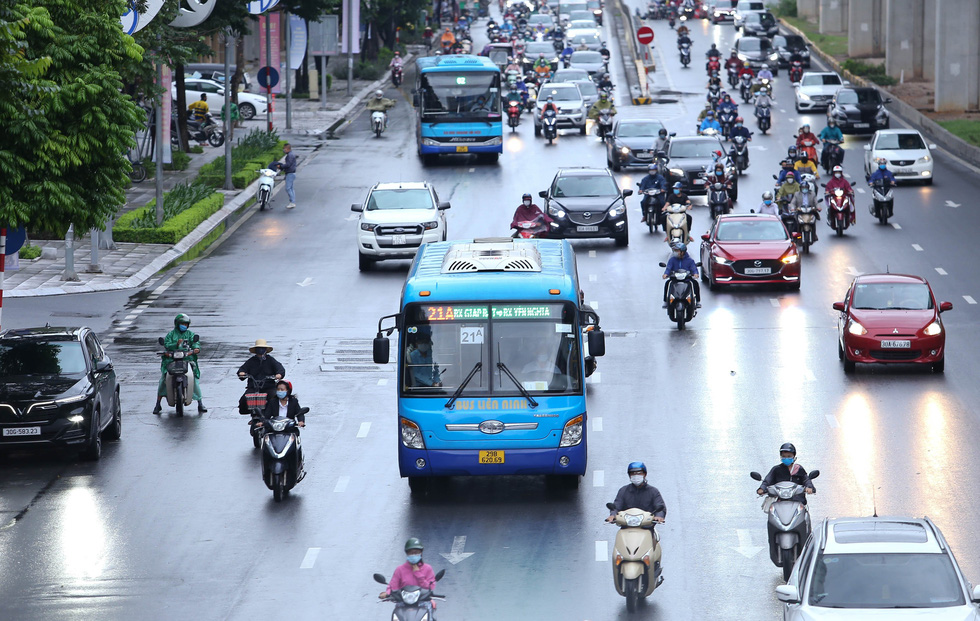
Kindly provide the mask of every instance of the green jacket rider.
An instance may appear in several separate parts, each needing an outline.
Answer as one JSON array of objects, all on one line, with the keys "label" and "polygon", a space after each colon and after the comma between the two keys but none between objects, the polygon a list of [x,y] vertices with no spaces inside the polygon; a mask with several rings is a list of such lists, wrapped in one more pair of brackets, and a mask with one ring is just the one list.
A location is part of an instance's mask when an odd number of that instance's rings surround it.
[{"label": "green jacket rider", "polygon": [[[200,374],[198,362],[198,355],[200,351],[200,342],[194,343],[195,333],[189,329],[191,321],[188,315],[181,313],[174,318],[174,328],[164,338],[164,348],[170,352],[180,349],[188,349],[190,353],[185,359],[189,361],[193,370],[194,381],[193,392],[193,400],[198,401],[198,413],[208,412],[203,403],[199,382]],[[161,402],[162,398],[166,396],[166,385],[167,367],[173,360],[169,357],[161,357],[161,376],[158,386],[158,394],[156,404],[153,413],[158,414],[162,411]]]},{"label": "green jacket rider", "polygon": [[598,101],[592,105],[588,113],[588,118],[592,120],[597,120],[599,117],[600,111],[608,109],[612,115],[616,115],[617,112],[611,100],[603,94]]}]

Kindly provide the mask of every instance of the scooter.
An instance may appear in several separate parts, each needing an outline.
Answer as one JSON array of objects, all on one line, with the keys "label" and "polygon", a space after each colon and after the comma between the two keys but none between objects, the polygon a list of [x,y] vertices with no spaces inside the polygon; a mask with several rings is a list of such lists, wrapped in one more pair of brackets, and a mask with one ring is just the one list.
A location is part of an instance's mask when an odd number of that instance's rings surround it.
[{"label": "scooter", "polygon": [[680,61],[683,67],[686,68],[688,67],[691,61],[691,56],[690,45],[685,43],[686,44],[681,44],[679,54],[680,52]]},{"label": "scooter", "polygon": [[828,205],[828,224],[835,229],[837,236],[842,236],[844,231],[850,226],[851,217],[851,213],[854,207],[849,196],[847,196],[841,188],[836,188],[830,198]]},{"label": "scooter", "polygon": [[386,127],[387,116],[385,112],[378,110],[374,110],[371,115],[372,130],[373,130],[377,138],[380,138]]},{"label": "scooter", "polygon": [[268,402],[269,395],[274,393],[274,387],[277,380],[275,376],[258,377],[247,375],[238,379],[248,382],[244,396],[248,412],[243,414],[250,414],[249,426],[254,448],[260,448],[265,430],[264,426],[257,425],[262,419],[264,410]]},{"label": "scooter", "polygon": [[396,66],[392,68],[391,77],[392,85],[397,88],[401,84],[403,76],[403,68],[400,66]]},{"label": "scooter", "polygon": [[524,239],[539,238],[547,238],[547,225],[539,215],[536,219],[528,221],[521,221],[517,223],[517,228],[512,237]]},{"label": "scooter", "polygon": [[801,61],[793,61],[789,69],[789,76],[790,82],[794,84],[798,84],[801,80],[803,72],[803,65]]},{"label": "scooter", "polygon": [[729,213],[729,197],[726,185],[717,180],[709,189],[708,203],[712,220],[716,219],[718,215]]},{"label": "scooter", "polygon": [[739,81],[738,74],[739,69],[735,66],[728,66],[727,73],[728,81],[731,87],[735,88]]},{"label": "scooter", "polygon": [[557,126],[557,114],[552,110],[547,110],[542,116],[542,131],[544,136],[548,141],[548,145],[553,144],[553,140],[557,137],[558,133]]},{"label": "scooter", "polygon": [[666,213],[666,225],[668,236],[668,241],[671,246],[677,243],[687,243],[689,235],[687,215],[688,207],[679,203],[673,203],[667,206]]},{"label": "scooter", "polygon": [[743,74],[739,80],[739,86],[740,94],[743,100],[743,103],[748,103],[753,99],[752,86],[752,77],[747,74]]},{"label": "scooter", "polygon": [[[394,591],[385,598],[379,601],[394,603],[395,607],[391,617],[393,621],[435,621],[430,601],[445,601],[445,595],[436,595],[433,591],[414,585],[408,585],[398,591]],[[372,576],[376,582],[387,586],[390,582],[381,574],[377,573]],[[445,575],[444,568],[435,574],[435,581],[440,581]]]},{"label": "scooter", "polygon": [[718,85],[713,85],[708,88],[706,99],[710,104],[712,110],[717,110],[717,106],[719,102],[721,93],[721,87]]},{"label": "scooter", "polygon": [[654,233],[659,226],[663,226],[666,233],[666,225],[664,215],[662,211],[663,203],[662,197],[663,190],[652,188],[653,189],[643,190],[639,192],[643,197],[641,205],[645,210],[645,215],[644,220],[648,226],[650,233]]},{"label": "scooter", "polygon": [[787,230],[791,236],[798,232],[798,223],[796,213],[790,207],[791,198],[787,197],[777,201],[780,218]]},{"label": "scooter", "polygon": [[755,111],[755,115],[757,119],[758,128],[763,135],[766,135],[771,126],[771,107],[768,105],[757,105]]},{"label": "scooter", "polygon": [[[809,253],[810,246],[817,241],[816,227],[817,213],[819,209],[814,203],[810,203],[804,206],[801,205],[796,211],[797,230],[800,234],[799,241],[802,247],[804,253]],[[824,202],[822,198],[816,202]]]},{"label": "scooter", "polygon": [[[803,486],[787,481],[767,487],[767,496],[763,502],[762,508],[768,515],[768,535],[771,560],[775,566],[782,568],[783,579],[788,580],[794,565],[811,531],[810,516],[806,505],[794,499],[805,493]],[[762,481],[763,477],[757,472],[750,472],[751,479]],[[819,476],[820,470],[813,470],[808,474],[811,480]]]},{"label": "scooter", "polygon": [[[189,345],[186,341],[181,341],[179,348],[174,351],[161,351],[161,357],[173,359],[166,365],[167,374],[165,379],[166,399],[169,406],[175,408],[177,416],[183,416],[184,406],[190,406],[193,401],[193,367],[194,363],[189,360],[193,349],[192,345],[199,341],[199,336],[195,335]],[[162,336],[158,340],[159,345],[164,346],[165,342]]]},{"label": "scooter", "polygon": [[[659,535],[655,529],[655,515],[634,507],[616,513],[614,524],[620,528],[615,539],[612,562],[613,578],[617,592],[626,598],[627,611],[631,613],[636,611],[640,599],[650,596],[663,581],[661,560],[662,552]],[[612,511],[616,506],[612,503],[607,503],[607,508]]]},{"label": "scooter", "polygon": [[718,119],[722,129],[722,135],[725,140],[728,140],[730,132],[736,117],[736,112],[728,109],[726,109],[718,114]]},{"label": "scooter", "polygon": [[258,187],[255,200],[259,205],[260,211],[264,211],[267,208],[271,209],[270,201],[277,171],[269,168],[265,168],[255,171],[259,173],[259,187]]},{"label": "scooter", "polygon": [[[219,147],[224,144],[224,135],[220,125],[214,119],[210,113],[205,113],[205,117],[202,121],[198,121],[188,118],[186,122],[189,140],[200,142],[206,142],[212,146]],[[173,118],[171,124],[171,143],[174,148],[180,148],[180,138],[177,132],[177,127],[176,118]]]},{"label": "scooter", "polygon": [[[267,487],[273,491],[274,500],[278,502],[305,477],[305,472],[298,425],[294,419],[277,417],[272,419],[264,419],[260,422],[265,429],[262,441],[262,477]],[[305,407],[300,409],[300,413],[305,415],[310,409]]]},{"label": "scooter", "polygon": [[732,140],[732,146],[730,150],[730,157],[734,163],[738,175],[742,175],[749,165],[748,150],[747,144],[748,140],[745,136],[737,135]]},{"label": "scooter", "polygon": [[[677,324],[678,330],[683,330],[686,323],[690,322],[697,314],[697,305],[694,294],[693,274],[685,270],[676,270],[669,275],[667,298],[667,314],[669,319]],[[666,263],[662,262],[658,265],[666,268]],[[700,267],[700,263],[696,264]]]},{"label": "scooter", "polygon": [[893,190],[893,185],[886,179],[877,179],[872,185],[871,183],[873,203],[870,206],[870,211],[873,217],[877,218],[881,224],[887,224],[889,218],[893,216],[893,205],[894,201]]},{"label": "scooter", "polygon": [[520,101],[514,100],[508,101],[507,114],[509,127],[515,132],[520,123],[521,110],[522,106]]},{"label": "scooter", "polygon": [[824,140],[823,156],[826,161],[825,171],[829,177],[834,166],[842,165],[844,157],[844,151],[840,145],[840,141],[836,140]]},{"label": "scooter", "polygon": [[720,72],[721,66],[720,60],[716,57],[710,57],[706,64],[706,72],[709,77],[716,72]]},{"label": "scooter", "polygon": [[597,134],[604,143],[606,141],[607,137],[611,135],[613,122],[611,112],[607,109],[599,110],[599,117],[596,124],[596,128]]},{"label": "scooter", "polygon": [[[818,162],[815,144],[816,144],[813,140],[807,139],[800,142],[797,146],[799,151],[805,152],[811,161]],[[796,135],[794,138],[798,138]]]}]

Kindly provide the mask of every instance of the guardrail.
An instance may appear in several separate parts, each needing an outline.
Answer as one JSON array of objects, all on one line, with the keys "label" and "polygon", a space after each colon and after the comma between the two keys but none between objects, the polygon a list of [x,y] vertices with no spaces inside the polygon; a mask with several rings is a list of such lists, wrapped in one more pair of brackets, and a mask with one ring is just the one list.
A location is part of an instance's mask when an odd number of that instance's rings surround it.
[{"label": "guardrail", "polygon": [[[621,53],[632,102],[635,106],[653,103],[649,93],[648,73],[656,68],[649,45],[640,44],[637,40],[636,33],[638,27],[636,23],[637,18],[629,12],[629,7],[621,0],[615,0],[615,17]],[[629,51],[629,59],[624,53]]]}]

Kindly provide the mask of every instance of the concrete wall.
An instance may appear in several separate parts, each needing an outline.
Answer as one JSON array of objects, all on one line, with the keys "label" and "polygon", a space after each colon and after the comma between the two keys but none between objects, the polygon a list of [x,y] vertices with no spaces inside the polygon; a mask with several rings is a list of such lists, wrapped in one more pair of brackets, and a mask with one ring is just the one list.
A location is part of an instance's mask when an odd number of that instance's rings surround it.
[{"label": "concrete wall", "polygon": [[[935,64],[936,42],[936,0],[925,0],[925,6],[923,14],[923,42],[922,65],[922,77],[926,80],[934,80],[935,76]],[[900,4],[900,0],[895,1]]]},{"label": "concrete wall", "polygon": [[797,0],[797,14],[799,18],[805,19],[811,22],[816,23],[819,17],[819,0]]},{"label": "concrete wall", "polygon": [[[819,13],[818,20],[820,34],[833,34],[846,33],[848,30],[848,10],[849,0],[819,0]],[[855,2],[866,1],[864,0],[855,0]]]},{"label": "concrete wall", "polygon": [[905,79],[921,78],[923,74],[923,60],[925,0],[888,0],[886,4],[886,72],[897,79],[904,74]]},{"label": "concrete wall", "polygon": [[[885,55],[885,0],[857,0],[849,2],[848,11],[848,57],[881,57]],[[908,0],[906,4],[911,4],[913,0]]]},{"label": "concrete wall", "polygon": [[975,0],[936,0],[935,107],[936,112],[980,109],[980,43],[977,38],[980,31],[980,4]]}]

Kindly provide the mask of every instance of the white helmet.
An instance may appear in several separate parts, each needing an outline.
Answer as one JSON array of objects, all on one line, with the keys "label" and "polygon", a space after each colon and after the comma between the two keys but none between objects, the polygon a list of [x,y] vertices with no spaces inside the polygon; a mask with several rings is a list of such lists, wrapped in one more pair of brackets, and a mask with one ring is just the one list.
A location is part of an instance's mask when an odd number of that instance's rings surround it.
[{"label": "white helmet", "polygon": [[375,91],[374,96],[375,99],[381,99],[385,96],[382,90],[379,89]]}]

